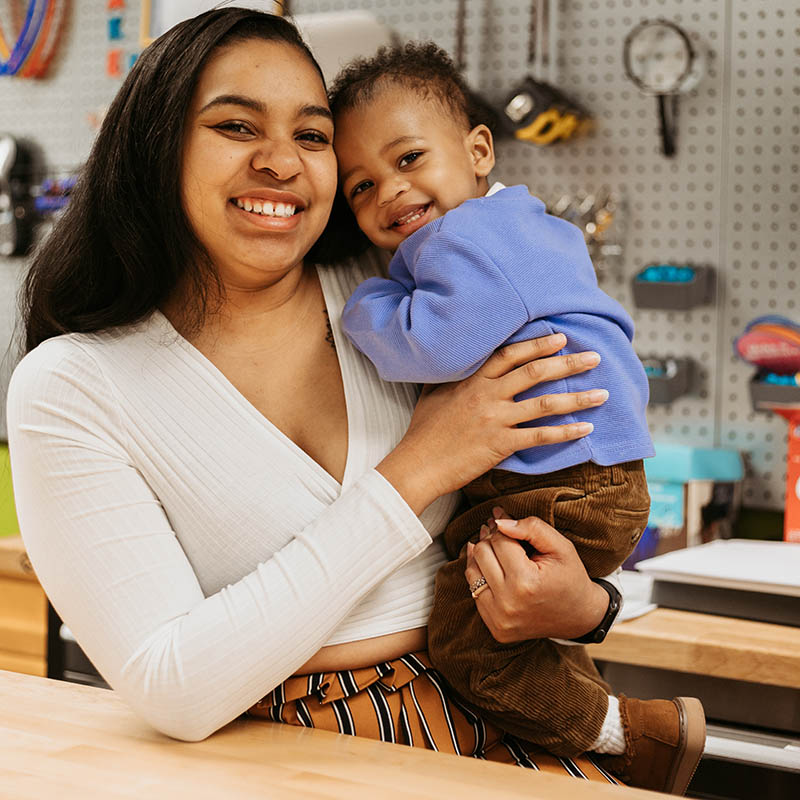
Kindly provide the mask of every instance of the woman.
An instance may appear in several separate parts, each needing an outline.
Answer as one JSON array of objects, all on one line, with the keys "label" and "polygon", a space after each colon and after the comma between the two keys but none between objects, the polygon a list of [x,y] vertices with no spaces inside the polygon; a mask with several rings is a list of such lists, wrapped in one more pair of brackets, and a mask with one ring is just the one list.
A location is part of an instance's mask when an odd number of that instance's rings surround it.
[{"label": "woman", "polygon": [[[350,724],[321,707],[309,721],[309,700],[287,696],[298,684],[324,694],[322,673],[380,665],[367,671],[413,694],[439,685],[420,654],[403,662],[409,675],[401,687],[399,657],[423,650],[434,575],[445,554],[430,538],[440,532],[457,506],[454,491],[517,449],[580,437],[583,426],[517,428],[519,422],[603,402],[603,393],[552,396],[518,404],[512,398],[529,385],[591,368],[598,358],[547,358],[564,344],[559,336],[512,346],[494,357],[470,380],[417,394],[412,386],[384,384],[339,334],[338,317],[345,298],[371,267],[365,258],[358,265],[317,269],[307,255],[327,223],[337,183],[332,124],[319,68],[289,22],[238,8],[210,12],[174,28],[143,53],[108,112],[75,198],[35,261],[24,288],[27,355],[13,376],[9,394],[9,434],[21,526],[30,557],[53,604],[104,677],[152,726],[177,739],[200,740],[253,706],[256,713],[343,730]],[[507,642],[535,636],[581,637],[604,617],[609,597],[588,579],[571,546],[539,520],[525,520],[515,536],[535,542],[543,557],[529,562],[519,544],[502,536],[480,544],[469,569],[491,558],[495,576],[482,605],[489,628]],[[498,748],[499,733],[472,744],[487,757],[510,760],[513,747]],[[473,714],[461,709],[470,736],[488,735]],[[459,751],[462,744],[450,739],[426,745]],[[404,740],[413,737],[407,715]]]}]

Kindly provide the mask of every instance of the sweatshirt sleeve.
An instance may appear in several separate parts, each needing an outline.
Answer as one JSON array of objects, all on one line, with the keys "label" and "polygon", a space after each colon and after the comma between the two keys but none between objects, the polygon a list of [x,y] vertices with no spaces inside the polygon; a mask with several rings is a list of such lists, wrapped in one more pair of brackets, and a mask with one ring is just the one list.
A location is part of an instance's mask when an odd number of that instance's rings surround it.
[{"label": "sweatshirt sleeve", "polygon": [[370,278],[358,287],[346,305],[343,315],[343,327],[355,346],[371,360],[384,380],[421,383],[456,381],[473,374],[495,350],[529,320],[526,305],[500,268],[484,251],[458,234],[447,231],[438,231],[430,234],[418,248],[401,246],[390,264],[389,279]]},{"label": "sweatshirt sleeve", "polygon": [[[314,654],[353,606],[381,580],[429,546],[431,538],[399,494],[376,470],[369,470],[284,547],[236,583],[206,597],[161,504],[132,460],[113,391],[89,356],[76,346],[55,342],[41,346],[22,361],[13,375],[8,395],[8,431],[16,500],[23,539],[37,575],[52,603],[109,684],[149,723],[168,736],[190,741],[201,740],[245,711]],[[268,520],[270,508],[258,511]]]}]

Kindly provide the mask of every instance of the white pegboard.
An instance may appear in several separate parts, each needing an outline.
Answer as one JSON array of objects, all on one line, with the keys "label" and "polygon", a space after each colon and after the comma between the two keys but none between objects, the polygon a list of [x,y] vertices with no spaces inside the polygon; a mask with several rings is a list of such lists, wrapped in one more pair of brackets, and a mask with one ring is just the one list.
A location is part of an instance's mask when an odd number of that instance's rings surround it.
[{"label": "white pegboard", "polygon": [[[732,340],[753,316],[779,312],[798,320],[797,213],[800,200],[798,166],[800,80],[798,67],[800,11],[791,3],[772,0],[763,10],[744,0],[561,0],[560,11],[559,86],[595,113],[597,123],[591,137],[543,150],[520,142],[502,143],[498,149],[497,178],[507,183],[526,182],[534,192],[550,197],[557,191],[595,191],[605,184],[624,193],[630,206],[629,230],[622,269],[605,280],[604,288],[632,311],[637,327],[636,349],[643,354],[690,356],[700,366],[694,393],[667,406],[652,406],[648,412],[653,438],[691,444],[740,448],[748,454],[752,472],[744,490],[747,505],[781,508],[784,490],[785,422],[750,411],[747,383],[751,369],[732,358]],[[624,37],[640,21],[660,17],[679,23],[705,51],[707,71],[700,85],[680,101],[678,156],[670,161],[661,155],[654,98],[642,96],[623,73],[622,52]],[[469,0],[468,76],[475,88],[498,100],[527,72],[528,0]],[[635,310],[628,286],[634,273],[654,260],[714,265],[718,277],[714,304],[687,313]],[[411,0],[399,7],[387,0],[295,0],[296,13],[367,7],[407,38],[431,38],[453,53],[456,0],[435,3]]]},{"label": "white pegboard", "polygon": [[[90,116],[100,114],[108,106],[121,83],[120,79],[106,76],[107,51],[113,46],[108,39],[108,18],[107,3],[96,0],[71,0],[60,42],[46,79],[32,80],[0,75],[0,131],[33,141],[41,151],[48,175],[61,176],[78,166],[87,158],[94,136]],[[0,338],[3,343],[0,362],[0,402],[4,411],[0,416],[0,437],[5,438],[5,398],[7,383],[16,361],[16,349],[11,341],[16,325],[16,298],[19,285],[26,268],[25,258],[0,258]],[[138,48],[139,2],[128,2],[123,29],[127,37],[121,44],[134,50]],[[9,34],[9,3],[0,0],[0,12],[5,33]]]},{"label": "white pegboard", "polygon": [[[780,508],[784,489],[785,422],[750,411],[747,385],[750,369],[732,358],[731,340],[756,315],[779,312],[800,321],[797,219],[800,200],[800,10],[794,0],[774,0],[761,4],[739,0],[560,0],[559,85],[593,112],[598,123],[590,137],[547,149],[519,142],[501,143],[496,177],[507,183],[524,182],[544,197],[559,191],[597,190],[604,184],[625,194],[630,208],[625,258],[618,273],[607,276],[603,287],[634,313],[639,353],[693,357],[701,369],[695,393],[668,406],[652,406],[649,415],[653,438],[702,445],[735,447],[747,452],[753,469],[744,493],[747,505]],[[86,115],[109,102],[120,82],[103,74],[107,47],[105,2],[74,0],[69,29],[50,80],[37,82],[0,79],[0,129],[37,138],[51,165],[71,166],[85,159],[93,136]],[[677,158],[661,157],[654,98],[644,96],[623,76],[622,45],[626,34],[641,20],[660,17],[679,23],[707,50],[707,74],[698,87],[681,100]],[[487,96],[500,98],[526,73],[529,0],[468,0],[466,45],[469,81]],[[635,310],[629,289],[630,278],[643,266],[656,260],[713,264],[719,275],[714,304],[686,313]],[[369,10],[405,38],[432,39],[454,53],[456,0],[293,0],[292,9],[298,14],[359,8]],[[0,260],[8,309],[21,264]],[[128,0],[128,18],[138,13],[138,0]]]}]

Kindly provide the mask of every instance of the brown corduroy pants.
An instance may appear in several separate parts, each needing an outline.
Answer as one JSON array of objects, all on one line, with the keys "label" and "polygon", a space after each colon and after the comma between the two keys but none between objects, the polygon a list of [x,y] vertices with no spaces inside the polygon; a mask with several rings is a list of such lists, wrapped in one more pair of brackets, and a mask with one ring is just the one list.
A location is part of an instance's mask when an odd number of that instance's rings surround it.
[{"label": "brown corduroy pants", "polygon": [[524,475],[493,469],[463,489],[470,507],[451,522],[443,534],[450,561],[436,575],[434,603],[428,627],[429,657],[454,690],[482,716],[504,730],[543,747],[557,755],[571,757],[588,750],[600,732],[607,709],[609,690],[583,646],[559,644],[549,639],[533,640],[507,645],[496,642],[481,619],[464,579],[466,541],[477,541],[480,526],[491,516],[493,506],[501,505],[512,518],[539,516],[572,541],[590,577],[604,577],[619,567],[635,547],[647,523],[650,501],[641,460],[607,467],[589,462],[545,475]]}]

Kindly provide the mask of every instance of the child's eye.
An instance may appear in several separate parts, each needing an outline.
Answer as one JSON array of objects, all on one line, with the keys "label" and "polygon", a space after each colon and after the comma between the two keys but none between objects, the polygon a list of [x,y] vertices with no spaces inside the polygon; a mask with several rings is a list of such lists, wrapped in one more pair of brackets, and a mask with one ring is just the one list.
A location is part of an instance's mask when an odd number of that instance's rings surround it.
[{"label": "child's eye", "polygon": [[215,129],[237,136],[251,135],[253,132],[248,125],[242,122],[234,121],[230,121],[214,126]]},{"label": "child's eye", "polygon": [[402,157],[399,162],[399,166],[402,167],[406,166],[412,163],[419,157],[423,154],[419,151],[415,151],[407,154]]},{"label": "child's eye", "polygon": [[370,181],[363,181],[352,188],[350,194],[351,198],[363,192],[372,187],[373,183]]}]

